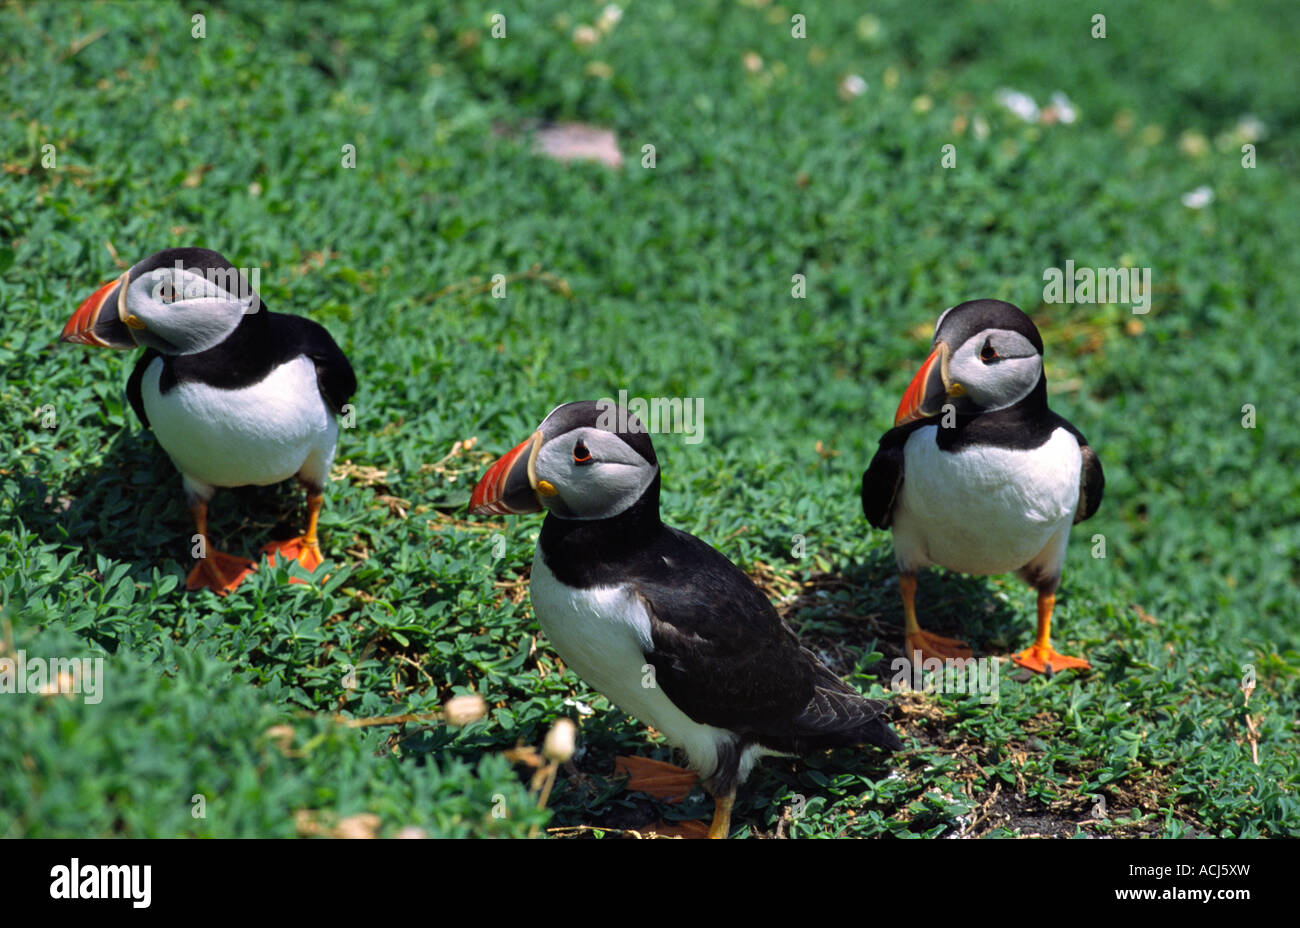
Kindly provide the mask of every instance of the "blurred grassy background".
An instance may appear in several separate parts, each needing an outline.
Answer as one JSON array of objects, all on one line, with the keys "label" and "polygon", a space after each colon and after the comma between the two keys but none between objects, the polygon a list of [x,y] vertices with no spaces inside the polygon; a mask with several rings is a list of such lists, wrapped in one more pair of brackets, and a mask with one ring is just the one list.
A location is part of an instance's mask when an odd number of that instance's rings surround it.
[{"label": "blurred grassy background", "polygon": [[[486,461],[524,437],[556,402],[614,394],[703,397],[705,441],[660,436],[665,520],[702,536],[757,576],[837,671],[872,689],[902,636],[889,537],[864,524],[857,483],[942,310],[963,299],[994,296],[1020,304],[1043,329],[1053,407],[1082,429],[1105,463],[1108,493],[1099,516],[1074,532],[1058,613],[1058,643],[1097,665],[1090,677],[1004,682],[996,707],[953,696],[903,699],[899,727],[916,749],[890,762],[843,752],[803,764],[769,760],[737,806],[741,832],[772,833],[792,802],[804,813],[780,828],[792,834],[1300,834],[1295,711],[1300,663],[1300,402],[1297,398],[1297,9],[1293,3],[1108,4],[1106,39],[1091,37],[1093,8],[1072,4],[917,4],[629,3],[616,23],[601,3],[543,0],[522,10],[473,4],[280,5],[248,1],[207,4],[206,38],[192,38],[192,9],[171,3],[15,3],[0,8],[0,434],[0,595],[6,651],[108,657],[104,704],[7,695],[0,717],[0,835],[280,835],[370,812],[384,835],[411,824],[434,834],[526,834],[535,823],[629,825],[708,809],[701,797],[679,811],[619,792],[610,767],[616,751],[651,752],[641,729],[557,666],[522,594],[539,520],[486,523],[456,513]],[[130,357],[54,345],[61,324],[91,288],[153,251],[202,244],[261,272],[265,305],[321,320],[350,355],[360,377],[357,428],[344,434],[322,527],[332,580],[310,590],[265,570],[229,599],[181,594],[190,527],[175,469],[123,400]],[[1014,579],[934,576],[922,578],[919,607],[938,630],[968,634],[980,655],[1022,648],[1032,632],[1032,594]],[[1044,305],[1042,272],[1070,259],[1080,266],[1150,266],[1156,293],[1148,316],[1118,305]],[[584,752],[542,815],[500,751],[539,740],[558,713],[581,717]],[[289,489],[221,493],[212,520],[223,549],[250,554],[276,526],[302,518]],[[536,127],[570,120],[613,130],[624,165],[562,164],[534,153]],[[470,727],[341,728],[329,718],[425,711],[467,690],[483,693],[494,712]],[[1075,123],[1025,123],[995,102],[1000,87],[1074,102]],[[1238,686],[1249,663],[1260,681],[1247,709]],[[1180,198],[1205,185],[1215,198],[1200,210]],[[503,301],[485,290],[494,273],[511,278]],[[1246,712],[1258,728],[1259,766],[1251,761]],[[811,558],[791,558],[792,535],[806,535]],[[1240,145],[1257,144],[1258,168],[1243,169]],[[793,14],[807,16],[807,39],[791,38]],[[1095,532],[1106,537],[1106,558],[1088,556]],[[207,796],[207,818],[192,818],[192,795]],[[806,299],[791,298],[793,274],[806,275]],[[491,557],[494,532],[507,538],[505,559]],[[1242,428],[1243,404],[1256,407],[1257,428]]]}]

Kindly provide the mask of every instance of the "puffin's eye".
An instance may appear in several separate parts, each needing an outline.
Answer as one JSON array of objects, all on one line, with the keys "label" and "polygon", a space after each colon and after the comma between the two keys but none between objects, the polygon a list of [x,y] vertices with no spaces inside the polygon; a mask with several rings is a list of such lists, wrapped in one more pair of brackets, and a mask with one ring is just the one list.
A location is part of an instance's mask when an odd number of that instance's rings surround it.
[{"label": "puffin's eye", "polygon": [[581,439],[575,445],[573,451],[573,459],[575,464],[582,465],[588,465],[593,463],[593,459],[588,448]]},{"label": "puffin's eye", "polygon": [[174,287],[171,283],[161,284],[158,293],[158,297],[159,301],[165,304],[169,304],[175,301],[176,297],[176,292]]},{"label": "puffin's eye", "polygon": [[996,351],[991,344],[991,339],[986,338],[986,340],[980,351],[980,359],[987,364],[997,359],[998,356]]}]

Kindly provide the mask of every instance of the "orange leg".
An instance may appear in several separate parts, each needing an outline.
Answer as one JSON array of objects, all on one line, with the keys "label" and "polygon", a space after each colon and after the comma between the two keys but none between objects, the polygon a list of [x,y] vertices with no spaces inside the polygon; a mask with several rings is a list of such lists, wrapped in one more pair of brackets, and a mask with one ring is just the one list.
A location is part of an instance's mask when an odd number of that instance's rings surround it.
[{"label": "orange leg", "polygon": [[1091,665],[1084,659],[1062,655],[1053,648],[1050,641],[1050,630],[1055,601],[1054,593],[1039,592],[1037,608],[1038,616],[1037,636],[1034,645],[1013,656],[1015,663],[1031,670],[1051,676],[1054,672],[1067,669],[1089,670]]},{"label": "orange leg", "polygon": [[[301,536],[277,542],[271,542],[262,547],[262,551],[271,559],[277,554],[286,560],[295,560],[308,571],[314,571],[324,560],[318,543],[317,530],[319,515],[323,502],[323,495],[318,492],[314,493],[309,491],[307,500],[309,516],[307,531]],[[290,582],[305,582],[293,578]]]},{"label": "orange leg", "polygon": [[917,584],[915,574],[901,574],[899,578],[900,591],[902,595],[905,619],[906,658],[912,661],[914,653],[919,651],[922,659],[936,658],[941,660],[970,658],[973,654],[965,642],[924,631],[919,625],[916,617],[914,601]]},{"label": "orange leg", "polygon": [[207,588],[221,596],[234,590],[250,572],[256,569],[256,564],[249,560],[218,551],[211,545],[207,530],[207,502],[198,502],[191,507],[197,534],[201,538],[197,563],[187,576],[185,589],[193,591]]},{"label": "orange leg", "polygon": [[707,836],[711,839],[725,839],[729,836],[731,813],[735,796],[735,787],[725,795],[715,796],[715,813]]}]

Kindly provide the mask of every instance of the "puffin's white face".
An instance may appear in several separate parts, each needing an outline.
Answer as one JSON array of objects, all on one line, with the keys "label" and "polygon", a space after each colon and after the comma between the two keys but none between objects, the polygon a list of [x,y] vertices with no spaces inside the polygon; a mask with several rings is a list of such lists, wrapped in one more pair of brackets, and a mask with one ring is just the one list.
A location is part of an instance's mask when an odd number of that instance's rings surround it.
[{"label": "puffin's white face", "polygon": [[[222,342],[240,323],[245,315],[260,310],[257,294],[241,283],[237,271],[218,270],[210,281],[201,269],[164,266],[145,272],[130,282],[125,295],[126,323],[136,330],[136,340],[168,354],[189,354],[205,350]],[[129,317],[134,317],[138,324],[133,324]]]},{"label": "puffin's white face", "polygon": [[948,375],[952,384],[960,384],[970,402],[984,412],[1006,408],[1020,401],[1033,390],[1042,374],[1042,357],[1034,345],[1020,333],[1005,329],[987,328],[968,338],[953,351],[948,361]]},{"label": "puffin's white face", "polygon": [[613,517],[626,510],[641,497],[658,472],[657,466],[650,463],[615,433],[596,427],[578,427],[542,442],[535,462],[536,494],[542,505],[559,517],[567,519],[589,520]]}]

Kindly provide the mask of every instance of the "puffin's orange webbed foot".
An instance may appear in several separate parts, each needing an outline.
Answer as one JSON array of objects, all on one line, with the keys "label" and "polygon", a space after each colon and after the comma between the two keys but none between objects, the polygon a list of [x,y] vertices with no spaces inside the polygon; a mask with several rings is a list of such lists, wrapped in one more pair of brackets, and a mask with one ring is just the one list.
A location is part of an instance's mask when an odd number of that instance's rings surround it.
[{"label": "puffin's orange webbed foot", "polygon": [[[678,803],[684,800],[699,782],[697,775],[691,771],[665,762],[633,756],[620,756],[615,760],[615,773],[628,775],[626,789],[647,793],[656,798],[672,803]],[[717,834],[719,828],[718,817],[716,813],[712,827],[701,821],[693,820],[668,823],[660,821],[652,825],[654,833],[664,836],[697,839],[726,836]],[[730,803],[727,803],[724,823],[720,826],[725,830],[729,822]]]},{"label": "puffin's orange webbed foot", "polygon": [[[314,571],[324,560],[319,544],[314,540],[309,540],[305,535],[281,541],[272,541],[263,546],[261,550],[268,560],[273,560],[277,554],[285,561],[296,561],[309,572]],[[291,576],[290,583],[306,583],[307,581]]]},{"label": "puffin's orange webbed foot", "polygon": [[687,821],[672,822],[658,821],[652,827],[655,834],[667,837],[679,837],[685,839],[706,839],[712,837],[709,825],[699,820],[685,820]]},{"label": "puffin's orange webbed foot", "polygon": [[615,774],[627,774],[626,789],[644,792],[656,798],[676,803],[684,800],[699,781],[695,772],[665,762],[633,756],[621,756],[615,759]]},{"label": "puffin's orange webbed foot", "polygon": [[1012,657],[1015,663],[1030,670],[1050,676],[1055,672],[1068,669],[1081,670],[1091,669],[1091,665],[1084,659],[1062,655],[1054,649],[1050,642],[1051,621],[1055,603],[1054,592],[1040,591],[1038,598],[1038,630],[1034,644]]},{"label": "puffin's orange webbed foot", "polygon": [[1064,670],[1091,670],[1091,664],[1083,659],[1060,654],[1049,644],[1045,646],[1035,644],[1013,656],[1014,663],[1038,673],[1052,674]]},{"label": "puffin's orange webbed foot", "polygon": [[910,660],[915,652],[919,651],[923,660],[928,659],[946,660],[951,659],[967,659],[972,656],[972,652],[966,642],[938,635],[919,628],[906,635],[906,657]]},{"label": "puffin's orange webbed foot", "polygon": [[914,601],[917,584],[915,574],[909,573],[901,573],[899,579],[899,585],[903,603],[905,623],[906,658],[913,661],[915,653],[920,652],[922,660],[931,659],[947,660],[952,659],[968,659],[973,655],[966,642],[942,636],[923,630],[917,621]]},{"label": "puffin's orange webbed foot", "polygon": [[185,589],[192,591],[207,589],[223,596],[236,589],[243,580],[257,568],[256,564],[248,559],[212,550],[205,557],[197,559],[196,564],[187,576]]}]

